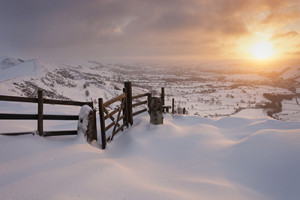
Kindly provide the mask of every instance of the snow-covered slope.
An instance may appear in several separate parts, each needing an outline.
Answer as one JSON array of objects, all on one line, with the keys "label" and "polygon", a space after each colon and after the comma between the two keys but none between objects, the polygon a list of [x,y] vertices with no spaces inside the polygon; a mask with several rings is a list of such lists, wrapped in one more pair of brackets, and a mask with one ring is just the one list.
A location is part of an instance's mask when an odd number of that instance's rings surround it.
[{"label": "snow-covered slope", "polygon": [[112,199],[173,199],[208,199],[222,199],[239,200],[243,199],[278,200],[286,199],[293,200],[299,199],[300,193],[299,187],[300,183],[300,124],[295,122],[283,122],[261,116],[257,119],[253,110],[251,116],[239,117],[228,117],[215,120],[194,116],[165,115],[165,125],[154,126],[149,124],[149,117],[145,115],[136,117],[133,127],[116,136],[113,142],[109,144],[107,150],[101,150],[94,142],[93,146],[86,143],[82,135],[75,137],[60,137],[44,138],[34,135],[12,137],[0,136],[0,187],[1,199]]},{"label": "snow-covered slope", "polygon": [[11,95],[35,97],[38,89],[43,89],[46,98],[57,99],[85,101],[93,101],[97,103],[98,98],[102,98],[106,101],[122,93],[123,83],[127,80],[132,82],[134,87],[133,90],[134,94],[138,94],[149,92],[158,97],[161,87],[165,87],[166,99],[165,98],[166,105],[172,105],[172,99],[175,98],[175,110],[182,113],[183,107],[189,114],[215,118],[218,117],[230,116],[242,110],[252,108],[262,108],[270,101],[263,96],[264,93],[291,95],[293,96],[287,102],[283,101],[283,109],[288,108],[287,110],[272,116],[278,119],[285,120],[300,121],[300,107],[298,103],[300,87],[300,71],[297,65],[287,67],[285,66],[276,71],[271,68],[266,72],[253,70],[241,66],[226,64],[210,65],[204,64],[200,65],[178,64],[174,64],[165,66],[155,63],[142,62],[142,63],[110,62],[106,60],[87,62],[76,62],[80,64],[65,65],[67,64],[46,64],[39,61],[21,61],[17,59],[10,59],[11,61],[5,63],[16,63],[8,68],[0,69],[0,95]]},{"label": "snow-covered slope", "polygon": [[38,73],[38,67],[35,60],[23,61],[15,60],[7,58],[6,58],[1,62],[0,75],[0,81],[12,79],[19,77],[33,76],[34,75]]}]

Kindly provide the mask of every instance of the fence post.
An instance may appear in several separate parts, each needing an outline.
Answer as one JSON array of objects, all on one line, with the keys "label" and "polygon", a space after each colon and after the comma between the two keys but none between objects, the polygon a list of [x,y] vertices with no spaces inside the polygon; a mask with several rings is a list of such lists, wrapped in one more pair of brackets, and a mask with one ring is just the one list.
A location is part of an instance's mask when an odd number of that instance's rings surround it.
[{"label": "fence post", "polygon": [[174,98],[172,98],[172,114],[175,114],[175,107]]},{"label": "fence post", "polygon": [[102,149],[105,149],[106,147],[106,142],[107,144],[106,140],[105,125],[104,113],[103,100],[104,99],[100,98],[98,99],[99,109],[99,113],[100,123],[101,133]]},{"label": "fence post", "polygon": [[148,110],[150,113],[151,102],[152,94],[150,93],[149,92],[147,97],[148,105]]},{"label": "fence post", "polygon": [[[127,104],[127,99],[126,99],[124,108],[123,109],[123,115],[125,116],[123,120],[123,124],[126,124],[127,129],[129,126],[128,119]],[[126,88],[123,88],[123,93],[127,94],[126,93]],[[127,98],[126,96],[125,98]]]},{"label": "fence post", "polygon": [[161,93],[162,105],[165,105],[165,89],[163,86],[161,89]]},{"label": "fence post", "polygon": [[127,109],[126,109],[128,117],[128,123],[133,124],[133,118],[132,103],[132,86],[131,82],[126,82],[124,83],[126,94],[126,105]]},{"label": "fence post", "polygon": [[43,90],[38,90],[38,130],[39,136],[43,136]]}]

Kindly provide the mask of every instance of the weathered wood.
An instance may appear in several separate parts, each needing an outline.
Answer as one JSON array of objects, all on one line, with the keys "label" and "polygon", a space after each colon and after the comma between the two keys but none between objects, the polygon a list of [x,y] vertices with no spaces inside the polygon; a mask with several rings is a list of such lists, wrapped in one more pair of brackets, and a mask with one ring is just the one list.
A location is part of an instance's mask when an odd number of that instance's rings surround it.
[{"label": "weathered wood", "polygon": [[51,136],[55,136],[70,135],[75,135],[79,134],[77,132],[77,130],[68,130],[64,131],[47,131],[43,132],[43,136],[46,137]]},{"label": "weathered wood", "polygon": [[144,104],[147,104],[147,100],[145,101],[144,101],[133,104],[132,105],[133,108]]},{"label": "weathered wood", "polygon": [[138,99],[139,98],[148,96],[148,93],[144,93],[146,94],[141,94],[133,96],[132,95],[132,99]]},{"label": "weathered wood", "polygon": [[131,82],[126,82],[124,83],[126,94],[126,104],[127,110],[126,108],[127,114],[128,123],[131,125],[133,125],[133,120],[132,103],[132,86]]},{"label": "weathered wood", "polygon": [[[124,117],[125,116],[123,120],[123,124],[126,124],[127,128],[129,127],[128,119],[127,108],[127,98],[124,104],[123,113]],[[126,93],[126,88],[123,88],[123,92]]]},{"label": "weathered wood", "polygon": [[161,93],[162,105],[165,105],[165,89],[163,86],[161,89]]},{"label": "weathered wood", "polygon": [[114,121],[106,127],[105,128],[105,133],[107,131],[115,125],[115,121]]},{"label": "weathered wood", "polygon": [[148,105],[148,110],[150,110],[151,102],[152,94],[150,93],[148,93],[148,99],[147,97]]},{"label": "weathered wood", "polygon": [[48,99],[44,99],[44,102],[42,103],[46,104],[61,105],[76,106],[80,106],[87,105],[92,106],[93,104],[93,102],[88,102],[72,101],[58,100]]},{"label": "weathered wood", "polygon": [[174,98],[172,98],[172,114],[175,114],[175,107]]},{"label": "weathered wood", "polygon": [[[117,125],[120,120],[120,115],[124,107],[125,101],[125,99],[122,99],[122,101],[118,115],[116,120],[116,124],[113,129],[112,134],[111,141],[112,141],[115,134],[115,132]],[[124,124],[120,127],[121,128]]]},{"label": "weathered wood", "polygon": [[101,132],[101,137],[102,145],[102,149],[105,149],[106,147],[107,142],[106,139],[105,123],[104,114],[104,112],[103,99],[101,98],[98,99],[99,111],[100,124]]},{"label": "weathered wood", "polygon": [[164,114],[166,110],[167,113],[169,113],[169,108],[170,110],[171,106],[162,106]]},{"label": "weathered wood", "polygon": [[0,135],[11,136],[25,135],[30,134],[34,135],[34,131],[30,131],[32,132],[22,132],[8,133],[0,133]]},{"label": "weathered wood", "polygon": [[33,103],[38,103],[38,99],[36,98],[21,97],[11,96],[0,95],[0,101],[7,101],[18,102]]},{"label": "weathered wood", "polygon": [[11,114],[1,113],[0,115],[0,119],[3,120],[34,120],[38,119],[38,115],[36,114]]},{"label": "weathered wood", "polygon": [[105,118],[105,120],[111,117],[119,111],[120,110],[116,109],[106,115]]},{"label": "weathered wood", "polygon": [[46,120],[78,120],[79,118],[79,116],[77,115],[43,115],[43,119]]},{"label": "weathered wood", "polygon": [[[127,125],[125,124],[124,124],[120,127],[113,133],[112,138],[121,130]],[[107,139],[107,143],[108,142],[112,141],[111,137],[108,137]]]},{"label": "weathered wood", "polygon": [[43,134],[43,92],[42,90],[38,90],[38,122],[37,120],[38,126],[37,124],[38,128],[37,129],[40,136],[44,135]]},{"label": "weathered wood", "polygon": [[124,93],[120,95],[110,100],[109,100],[102,105],[105,107],[106,107],[117,101],[122,99],[126,97],[126,94]]},{"label": "weathered wood", "polygon": [[133,116],[135,116],[144,112],[148,112],[147,111],[146,107],[145,109],[138,111],[133,113]]}]

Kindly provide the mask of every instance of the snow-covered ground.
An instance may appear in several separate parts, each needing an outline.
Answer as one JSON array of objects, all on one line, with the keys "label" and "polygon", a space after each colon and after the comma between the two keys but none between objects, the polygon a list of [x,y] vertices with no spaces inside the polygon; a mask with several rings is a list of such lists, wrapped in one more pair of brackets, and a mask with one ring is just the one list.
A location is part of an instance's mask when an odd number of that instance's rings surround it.
[{"label": "snow-covered ground", "polygon": [[[164,124],[157,126],[151,125],[147,113],[135,117],[133,126],[117,135],[104,151],[96,141],[88,144],[83,135],[42,138],[36,135],[10,136],[0,135],[0,199],[128,199],[248,199],[279,200],[283,199],[296,200],[300,195],[300,124],[299,95],[299,67],[277,69],[273,72],[256,73],[243,71],[233,66],[229,66],[227,71],[219,66],[158,66],[148,63],[134,63],[86,62],[79,65],[57,65],[41,63],[35,60],[27,61],[5,57],[0,63],[0,95],[35,96],[38,89],[44,89],[46,98],[86,101],[92,100],[96,103],[101,96],[105,101],[122,93],[123,83],[126,79],[132,81],[134,95],[150,91],[155,95],[159,95],[161,86],[166,88],[166,105],[171,105],[172,98],[175,98],[176,110],[185,107],[190,115],[165,114]],[[259,106],[268,101],[264,98],[263,93],[296,95],[290,100],[282,100],[282,111],[273,115],[277,120],[268,116]],[[13,132],[36,131],[37,124],[35,120],[20,121],[0,120],[0,133]],[[37,114],[37,105],[29,103],[0,102],[0,113]],[[44,105],[44,114],[66,114],[77,115],[81,107]],[[63,130],[76,130],[77,122],[44,121],[44,131]],[[100,138],[99,119],[97,120],[98,138]]]},{"label": "snow-covered ground", "polygon": [[102,150],[96,143],[88,144],[82,135],[75,136],[43,138],[36,135],[27,135],[14,137],[0,136],[0,187],[1,199],[129,199],[238,199],[261,199],[278,200],[285,199],[294,200],[299,199],[300,193],[299,187],[300,183],[300,124],[295,122],[285,122],[272,119],[264,116],[261,110],[252,110],[233,117],[227,117],[216,120],[195,116],[165,115],[164,125],[150,125],[147,114],[136,117],[134,125],[115,137],[114,141],[108,145],[106,150]]}]

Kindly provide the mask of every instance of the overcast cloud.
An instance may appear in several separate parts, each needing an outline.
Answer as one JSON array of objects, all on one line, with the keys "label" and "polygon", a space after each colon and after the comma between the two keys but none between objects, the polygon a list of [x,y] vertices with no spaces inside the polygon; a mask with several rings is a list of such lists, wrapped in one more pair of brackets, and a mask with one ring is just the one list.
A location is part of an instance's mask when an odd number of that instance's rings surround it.
[{"label": "overcast cloud", "polygon": [[258,31],[272,30],[273,39],[279,40],[285,37],[297,37],[300,30],[299,26],[300,12],[298,0],[170,0],[50,0],[0,0],[0,53],[13,54],[29,57],[57,57],[61,56],[76,57],[131,56],[193,56],[206,57],[227,55],[227,49],[235,45],[237,39],[250,37]]}]

